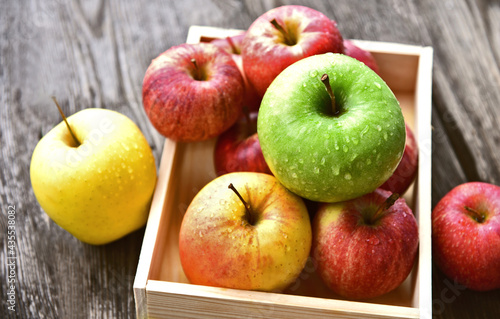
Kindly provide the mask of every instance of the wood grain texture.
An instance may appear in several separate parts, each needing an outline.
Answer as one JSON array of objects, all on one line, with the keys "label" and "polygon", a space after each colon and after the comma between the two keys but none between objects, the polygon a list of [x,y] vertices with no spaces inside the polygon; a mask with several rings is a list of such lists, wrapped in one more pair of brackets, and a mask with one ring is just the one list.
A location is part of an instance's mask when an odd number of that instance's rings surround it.
[{"label": "wood grain texture", "polygon": [[[100,247],[82,244],[50,220],[36,202],[29,180],[29,166],[32,152],[39,139],[61,120],[50,98],[56,95],[67,115],[91,106],[117,110],[133,119],[144,133],[153,150],[158,164],[164,140],[151,126],[142,108],[142,79],[151,59],[170,47],[184,42],[190,24],[245,29],[261,14],[269,9],[292,1],[187,0],[183,1],[32,1],[14,1],[2,0],[0,4],[0,206],[2,211],[0,215],[0,268],[2,304],[0,318],[134,318],[135,314],[132,286],[144,231],[140,230],[114,243]],[[336,21],[344,37],[430,46],[434,48],[433,99],[433,206],[450,188],[467,181],[480,180],[500,185],[500,67],[500,1],[472,0],[382,0],[378,1],[344,0],[329,1],[311,0],[307,1],[293,1],[319,10]],[[499,292],[477,293],[452,287],[445,277],[436,270],[433,284],[435,316],[439,318],[500,318]],[[7,280],[9,272],[7,254],[7,210],[9,205],[16,206],[16,313],[7,310]]]}]

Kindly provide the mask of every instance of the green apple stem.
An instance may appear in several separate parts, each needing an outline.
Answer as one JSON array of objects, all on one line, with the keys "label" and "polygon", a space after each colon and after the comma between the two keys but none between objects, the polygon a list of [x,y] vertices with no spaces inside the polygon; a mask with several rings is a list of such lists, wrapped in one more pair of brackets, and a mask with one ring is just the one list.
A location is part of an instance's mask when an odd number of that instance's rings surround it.
[{"label": "green apple stem", "polygon": [[333,113],[333,115],[335,115],[339,114],[340,110],[337,109],[336,104],[335,96],[331,87],[328,74],[323,74],[321,78],[321,80],[325,86],[326,89],[330,97],[331,101],[331,106]]},{"label": "green apple stem", "polygon": [[76,147],[80,146],[81,144],[79,140],[77,138],[70,126],[65,115],[56,98],[57,97],[52,96],[52,98],[56,105],[69,131],[73,139],[76,144]]},{"label": "green apple stem", "polygon": [[269,22],[283,35],[284,39],[284,41],[286,44],[291,46],[296,44],[296,42],[293,37],[283,26],[278,23],[276,19],[274,19]]},{"label": "green apple stem", "polygon": [[248,222],[250,225],[254,225],[254,218],[252,217],[253,215],[251,212],[251,208],[249,204],[245,201],[241,195],[237,190],[231,182],[228,186],[228,188],[232,190],[238,197],[243,204],[245,208],[245,217]]},{"label": "green apple stem", "polygon": [[469,215],[479,223],[483,223],[485,221],[486,217],[485,215],[472,208],[468,206],[464,206],[465,210],[471,214]]},{"label": "green apple stem", "polygon": [[370,224],[373,224],[380,218],[384,211],[388,209],[399,199],[400,195],[397,193],[393,193],[379,206],[377,210],[372,216],[370,220]]}]

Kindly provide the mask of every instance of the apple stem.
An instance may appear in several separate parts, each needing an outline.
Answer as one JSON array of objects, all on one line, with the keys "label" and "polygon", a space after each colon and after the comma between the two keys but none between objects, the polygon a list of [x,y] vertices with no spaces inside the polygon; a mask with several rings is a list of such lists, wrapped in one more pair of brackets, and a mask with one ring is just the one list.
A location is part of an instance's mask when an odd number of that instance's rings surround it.
[{"label": "apple stem", "polygon": [[58,109],[71,135],[73,139],[76,144],[76,147],[80,146],[81,144],[79,140],[77,138],[70,126],[64,113],[57,100],[55,96],[52,96],[52,98]]},{"label": "apple stem", "polygon": [[191,61],[195,69],[195,80],[202,81],[204,80],[204,75],[203,77],[202,71],[199,67],[197,63],[196,59],[192,58]]},{"label": "apple stem", "polygon": [[276,19],[273,18],[270,22],[283,36],[284,38],[284,42],[288,45],[294,45],[296,44],[294,40],[292,39],[290,35],[283,26],[278,23]]},{"label": "apple stem", "polygon": [[383,213],[385,211],[388,209],[399,199],[400,195],[397,193],[393,193],[380,205],[374,215],[373,214],[370,220],[370,224],[374,224],[380,217]]},{"label": "apple stem", "polygon": [[336,115],[340,112],[336,107],[336,103],[335,96],[331,87],[328,74],[323,74],[321,78],[321,80],[325,86],[328,93],[330,97],[331,101],[331,105],[333,112],[334,115]]},{"label": "apple stem", "polygon": [[254,222],[251,211],[250,205],[245,201],[241,195],[237,190],[231,182],[228,186],[228,188],[232,190],[238,197],[243,204],[245,208],[245,216],[250,225],[253,225],[254,223]]},{"label": "apple stem", "polygon": [[235,54],[240,54],[239,50],[238,49],[232,40],[231,37],[226,37],[226,39],[231,47],[232,52]]},{"label": "apple stem", "polygon": [[482,214],[476,210],[468,206],[464,206],[465,210],[472,214],[469,215],[479,223],[483,223],[484,222],[486,217],[484,216],[486,215]]}]

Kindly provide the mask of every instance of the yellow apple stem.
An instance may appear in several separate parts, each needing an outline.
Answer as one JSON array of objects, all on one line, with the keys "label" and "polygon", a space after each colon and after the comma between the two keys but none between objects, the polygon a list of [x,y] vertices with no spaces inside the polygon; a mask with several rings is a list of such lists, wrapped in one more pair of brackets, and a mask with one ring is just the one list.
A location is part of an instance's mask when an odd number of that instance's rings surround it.
[{"label": "yellow apple stem", "polygon": [[283,26],[278,23],[276,19],[274,19],[269,22],[283,35],[285,44],[289,45],[291,46],[296,44],[296,42]]},{"label": "yellow apple stem", "polygon": [[326,89],[330,97],[331,101],[331,107],[334,115],[337,115],[339,112],[336,107],[336,103],[335,96],[331,87],[328,74],[323,74],[321,78],[321,80],[325,86]]},{"label": "yellow apple stem", "polygon": [[373,214],[370,220],[370,224],[374,224],[380,217],[383,213],[385,211],[388,209],[399,199],[400,195],[398,193],[394,193],[386,199],[382,205],[380,205],[374,215]]},{"label": "yellow apple stem", "polygon": [[81,144],[79,140],[77,138],[70,126],[64,113],[57,100],[53,95],[52,98],[56,105],[69,131],[73,139],[76,144],[76,147],[80,146]]},{"label": "yellow apple stem", "polygon": [[249,204],[245,201],[241,195],[237,190],[231,182],[228,186],[228,188],[232,190],[238,197],[243,204],[245,208],[245,217],[248,222],[250,225],[254,225],[254,218],[252,217],[253,215],[251,212],[251,208]]},{"label": "yellow apple stem", "polygon": [[475,219],[478,223],[482,223],[484,222],[486,217],[484,216],[486,215],[482,214],[476,210],[468,206],[464,206],[465,210],[467,210],[470,214],[471,212],[470,216]]}]

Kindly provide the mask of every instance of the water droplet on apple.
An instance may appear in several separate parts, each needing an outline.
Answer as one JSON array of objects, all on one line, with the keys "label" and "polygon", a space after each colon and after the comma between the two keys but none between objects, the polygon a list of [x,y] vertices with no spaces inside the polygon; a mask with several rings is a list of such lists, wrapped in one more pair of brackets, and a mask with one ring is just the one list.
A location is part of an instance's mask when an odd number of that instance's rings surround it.
[{"label": "water droplet on apple", "polygon": [[373,162],[371,160],[369,157],[366,161],[366,164],[369,165]]},{"label": "water droplet on apple", "polygon": [[365,240],[370,244],[374,245],[378,245],[380,242],[380,240],[375,235],[371,236],[369,239]]},{"label": "water droplet on apple", "polygon": [[340,148],[337,142],[338,141],[335,141],[334,146],[335,150],[339,150]]},{"label": "water droplet on apple", "polygon": [[345,179],[347,180],[351,180],[352,176],[350,173],[346,173],[344,176]]},{"label": "water droplet on apple", "polygon": [[340,172],[340,167],[338,165],[334,165],[333,167],[332,165],[332,171],[335,176],[338,176]]},{"label": "water droplet on apple", "polygon": [[383,135],[384,140],[387,141],[388,140],[388,136],[387,132],[384,132]]},{"label": "water droplet on apple", "polygon": [[297,161],[301,164],[305,163],[304,162],[304,160],[302,158]]},{"label": "water droplet on apple", "polygon": [[358,145],[359,141],[357,138],[353,137],[352,140],[352,141],[354,145]]},{"label": "water droplet on apple", "polygon": [[309,73],[310,77],[314,77],[318,76],[318,72],[315,70],[313,70]]},{"label": "water droplet on apple", "polygon": [[199,237],[203,237],[203,234],[200,230],[199,233]]},{"label": "water droplet on apple", "polygon": [[291,177],[295,179],[299,177],[297,175],[294,171],[294,174],[293,172],[291,176],[293,176]]},{"label": "water droplet on apple", "polygon": [[302,85],[304,88],[307,87],[307,83],[305,81]]},{"label": "water droplet on apple", "polygon": [[360,138],[364,138],[363,137],[369,130],[369,126],[367,126],[369,125],[365,126],[363,130],[362,130],[360,134]]},{"label": "water droplet on apple", "polygon": [[348,152],[349,150],[348,146],[347,145],[343,145],[343,150],[344,152]]},{"label": "water droplet on apple", "polygon": [[321,165],[325,165],[326,161],[326,158],[324,157],[322,157],[321,162],[320,161]]},{"label": "water droplet on apple", "polygon": [[381,131],[382,127],[379,125],[377,125],[376,128],[379,132]]},{"label": "water droplet on apple", "polygon": [[379,89],[381,89],[381,85],[377,82],[374,82],[374,85]]},{"label": "water droplet on apple", "polygon": [[315,167],[314,169],[314,173],[317,174],[321,173],[320,172],[320,171],[319,167]]}]

